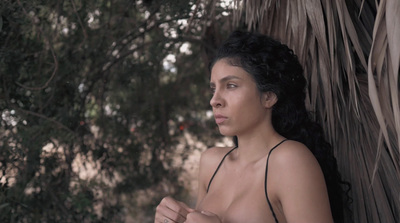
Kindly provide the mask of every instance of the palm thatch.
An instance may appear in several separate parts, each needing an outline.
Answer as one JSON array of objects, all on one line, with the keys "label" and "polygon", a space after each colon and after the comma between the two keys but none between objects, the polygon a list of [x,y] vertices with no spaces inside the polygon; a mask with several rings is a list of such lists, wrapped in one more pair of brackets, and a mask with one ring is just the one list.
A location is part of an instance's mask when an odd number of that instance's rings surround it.
[{"label": "palm thatch", "polygon": [[249,30],[255,30],[269,35],[281,41],[294,50],[303,66],[309,83],[308,96],[308,103],[310,110],[315,112],[316,119],[324,126],[328,138],[334,147],[340,170],[344,178],[352,184],[351,195],[354,201],[352,206],[354,222],[381,222],[385,223],[400,222],[400,147],[399,69],[400,57],[400,0],[355,0],[351,1],[311,0],[298,1],[282,0],[235,0],[235,21],[245,21]]}]

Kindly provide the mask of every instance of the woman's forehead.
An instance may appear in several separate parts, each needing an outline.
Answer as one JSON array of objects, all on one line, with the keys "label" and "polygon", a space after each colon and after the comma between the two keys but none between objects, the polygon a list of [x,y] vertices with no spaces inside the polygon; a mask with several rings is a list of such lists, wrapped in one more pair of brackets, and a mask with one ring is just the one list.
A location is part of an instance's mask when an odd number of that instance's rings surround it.
[{"label": "woman's forehead", "polygon": [[216,62],[212,68],[211,73],[210,81],[213,82],[221,81],[229,79],[246,79],[250,78],[250,76],[244,69],[239,66],[233,65],[226,59],[221,59]]}]

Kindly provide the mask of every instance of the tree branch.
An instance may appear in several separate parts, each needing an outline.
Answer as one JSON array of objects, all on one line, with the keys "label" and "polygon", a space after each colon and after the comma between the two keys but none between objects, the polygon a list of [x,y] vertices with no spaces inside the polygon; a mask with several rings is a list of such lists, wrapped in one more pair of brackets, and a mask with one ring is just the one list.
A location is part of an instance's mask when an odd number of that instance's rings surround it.
[{"label": "tree branch", "polygon": [[26,114],[29,115],[35,116],[49,121],[55,124],[60,128],[66,130],[74,135],[76,135],[74,131],[73,131],[69,128],[63,124],[56,120],[48,117],[42,114],[30,111],[23,109],[20,108],[14,105],[11,105],[12,108],[18,111]]},{"label": "tree branch", "polygon": [[74,2],[74,0],[71,0],[72,5],[75,13],[78,18],[79,23],[83,31],[84,37],[84,41],[82,42],[86,41],[87,37],[88,37],[87,32],[83,25],[82,21],[77,11],[76,6]]},{"label": "tree branch", "polygon": [[[16,82],[17,85],[26,89],[30,90],[34,90],[38,91],[43,89],[46,88],[55,76],[58,69],[58,61],[52,45],[49,40],[46,36],[41,28],[36,26],[35,23],[31,17],[32,25],[34,26],[38,29],[43,36],[45,40],[48,44],[53,57],[54,63],[54,67],[55,65],[53,72],[51,76],[46,82],[43,86],[39,87],[29,87],[22,84],[18,82]],[[17,2],[22,9],[26,17],[27,16],[29,19],[30,17],[26,10],[21,3],[20,0],[17,0]]]}]

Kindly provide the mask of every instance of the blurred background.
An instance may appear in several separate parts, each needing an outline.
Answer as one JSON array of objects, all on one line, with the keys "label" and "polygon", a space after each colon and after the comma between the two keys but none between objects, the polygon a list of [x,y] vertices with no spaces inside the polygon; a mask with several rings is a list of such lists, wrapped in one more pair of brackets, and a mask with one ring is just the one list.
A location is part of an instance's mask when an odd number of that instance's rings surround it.
[{"label": "blurred background", "polygon": [[208,147],[231,142],[218,134],[209,104],[209,81],[208,62],[218,44],[232,29],[230,8],[227,2],[206,2],[182,0],[175,1],[151,0],[136,1],[128,0],[69,0],[47,1],[25,0],[10,1],[2,0],[0,4],[1,13],[0,22],[1,121],[0,132],[0,222],[153,222],[155,207],[164,196],[170,195],[191,204],[195,203],[197,164],[201,152]]},{"label": "blurred background", "polygon": [[305,74],[309,83],[307,104],[313,116],[325,129],[327,139],[332,143],[342,176],[352,184],[351,195],[353,199],[352,216],[354,222],[400,222],[400,110],[399,106],[400,18],[400,3],[396,0],[309,1],[264,0],[52,0],[0,0],[0,222],[108,222],[145,223],[152,222],[156,206],[164,196],[170,195],[193,206],[196,202],[198,162],[201,152],[212,146],[232,145],[231,139],[220,136],[214,122],[209,102],[210,97],[208,64],[220,43],[235,29],[246,29],[268,34],[288,45],[294,50],[305,69]]}]

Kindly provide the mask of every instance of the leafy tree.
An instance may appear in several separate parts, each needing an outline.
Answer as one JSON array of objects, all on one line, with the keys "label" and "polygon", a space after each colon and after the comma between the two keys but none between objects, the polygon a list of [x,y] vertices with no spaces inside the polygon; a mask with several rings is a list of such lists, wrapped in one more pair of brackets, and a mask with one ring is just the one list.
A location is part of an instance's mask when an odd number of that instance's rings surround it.
[{"label": "leafy tree", "polygon": [[[207,117],[208,103],[208,78],[206,66],[220,37],[231,28],[228,17],[219,15],[224,9],[216,2],[149,0],[138,1],[122,0],[81,1],[76,0],[40,1],[36,0],[6,0],[0,2],[0,107],[1,111],[0,190],[0,222],[123,222],[131,219],[141,222],[152,222],[154,207],[163,195],[172,193],[184,200],[187,193],[180,175],[184,161],[192,151],[202,149],[185,141],[187,134],[207,146],[212,145],[217,135]],[[214,27],[222,23],[217,33]],[[177,150],[180,144],[184,146],[182,150]]]}]

